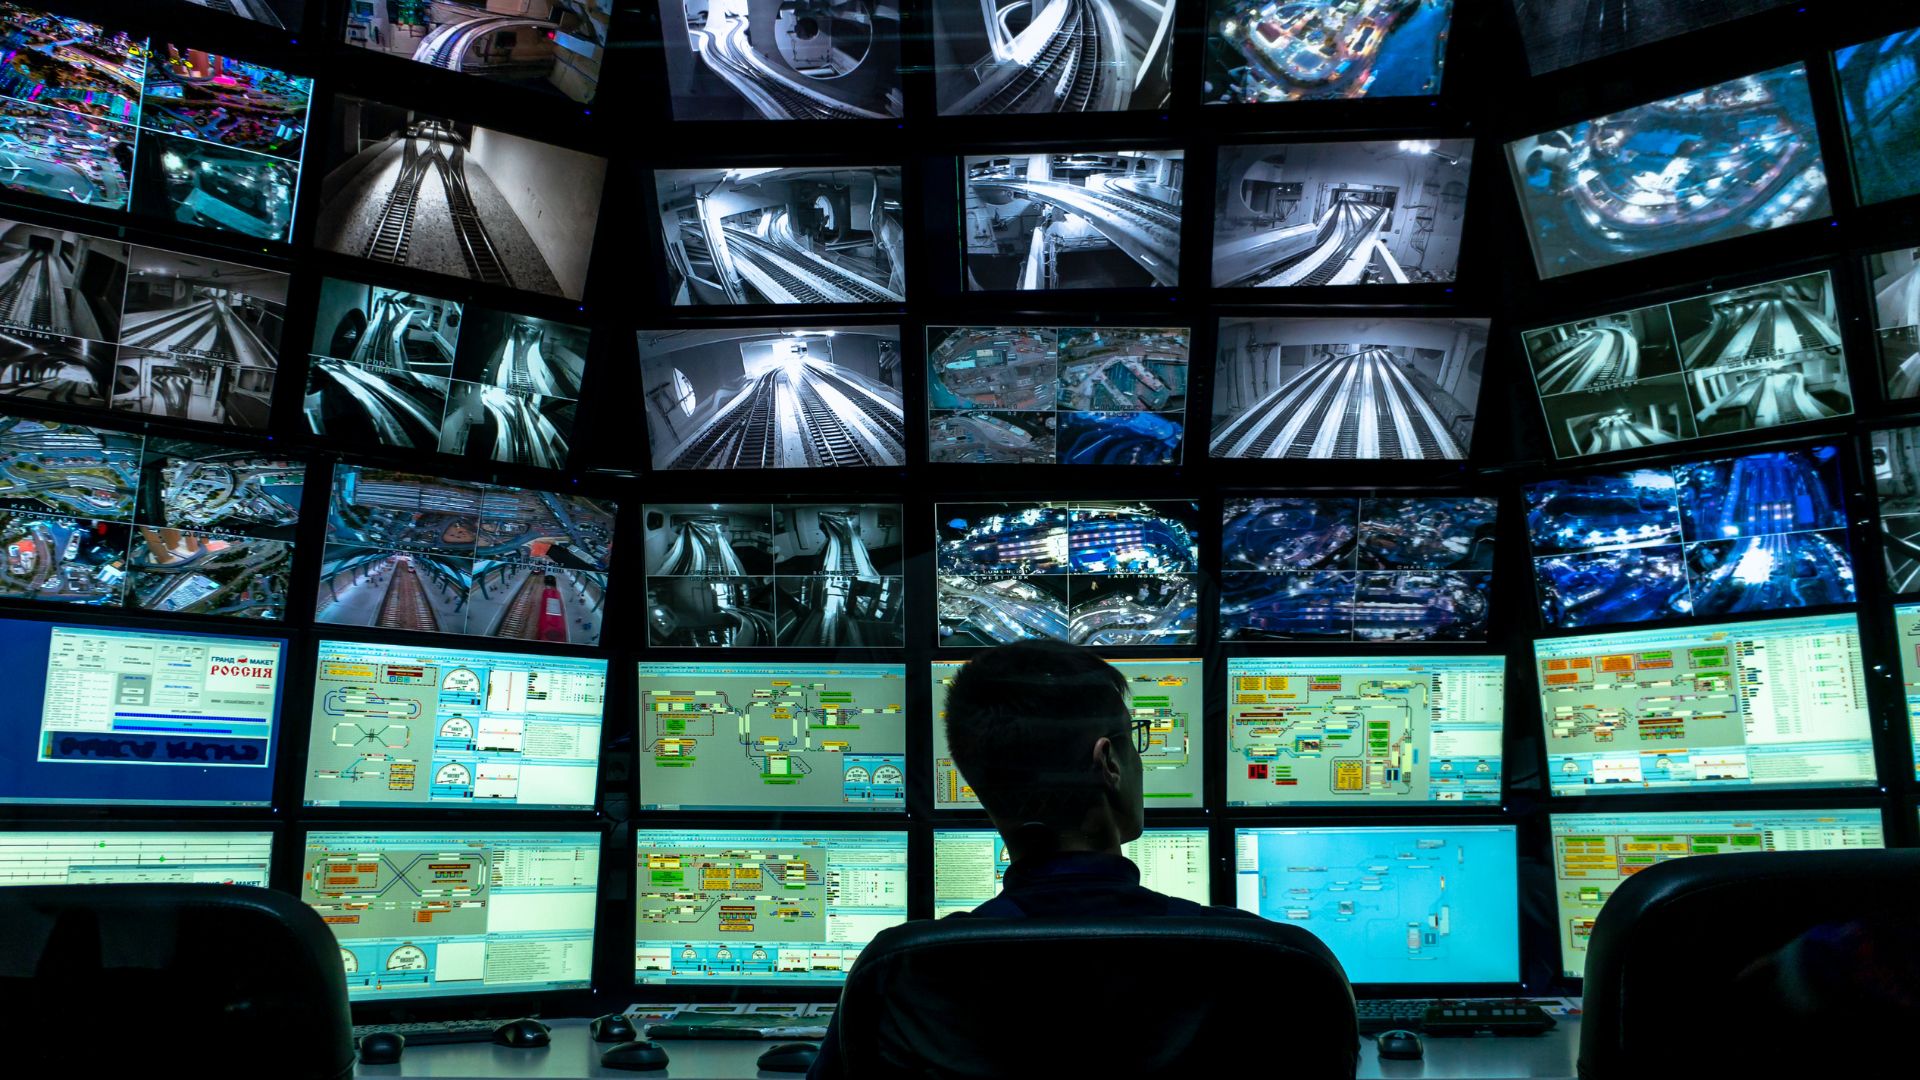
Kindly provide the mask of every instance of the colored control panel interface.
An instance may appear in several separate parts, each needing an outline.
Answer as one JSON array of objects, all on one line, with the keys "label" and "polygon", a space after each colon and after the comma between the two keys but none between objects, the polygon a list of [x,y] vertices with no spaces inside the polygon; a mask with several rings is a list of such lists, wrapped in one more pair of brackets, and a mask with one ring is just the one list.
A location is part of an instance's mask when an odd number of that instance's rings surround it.
[{"label": "colored control panel interface", "polygon": [[307,833],[300,893],[335,933],[352,1000],[580,989],[590,986],[600,846],[598,832],[489,832],[465,828],[457,832]]},{"label": "colored control panel interface", "polygon": [[1552,790],[1555,795],[1588,795],[1654,788],[1870,786],[1877,783],[1857,621],[1852,613],[1539,640],[1535,645]]},{"label": "colored control panel interface", "polygon": [[665,663],[642,662],[638,666],[641,810],[904,810],[906,667],[890,664],[749,664],[697,662]]},{"label": "colored control panel interface", "polygon": [[903,831],[637,830],[635,974],[636,984],[840,982],[864,945],[883,929],[907,921],[907,834]]},{"label": "colored control panel interface", "polygon": [[[1198,659],[1107,660],[1128,682],[1132,716],[1149,721],[1150,746],[1143,754],[1145,806],[1150,810],[1202,806],[1202,661]],[[932,678],[934,805],[938,808],[978,807],[979,800],[951,758],[946,739],[945,704],[948,686],[966,661],[932,661]]]},{"label": "colored control panel interface", "polygon": [[271,832],[93,831],[30,831],[0,833],[0,886],[132,884],[220,884],[268,887],[273,838]]},{"label": "colored control panel interface", "polygon": [[[1010,860],[1006,844],[997,831],[990,829],[938,829],[933,834],[934,868],[934,918],[972,910],[1000,893]],[[1207,829],[1147,829],[1141,837],[1122,846],[1122,853],[1140,869],[1140,885],[1151,890],[1204,905],[1210,903],[1210,861]]]},{"label": "colored control panel interface", "polygon": [[1501,655],[1451,657],[1305,658],[1242,658],[1229,660],[1227,806],[1332,805],[1362,802],[1499,802],[1506,661]]},{"label": "colored control panel interface", "polygon": [[589,809],[593,806],[607,685],[606,660],[322,640],[318,647],[305,797],[309,806],[404,806],[441,805],[533,809]]},{"label": "colored control panel interface", "polygon": [[1549,815],[1554,859],[1558,930],[1565,977],[1582,978],[1588,943],[1597,915],[1620,882],[1655,863],[1699,855],[1752,852],[1880,848],[1885,846],[1881,813],[1877,808],[1837,810],[1802,809],[1767,811],[1711,812],[1696,811]]},{"label": "colored control panel interface", "polygon": [[1920,604],[1901,604],[1894,607],[1896,630],[1896,644],[1900,654],[1902,679],[1916,778],[1920,780]]}]

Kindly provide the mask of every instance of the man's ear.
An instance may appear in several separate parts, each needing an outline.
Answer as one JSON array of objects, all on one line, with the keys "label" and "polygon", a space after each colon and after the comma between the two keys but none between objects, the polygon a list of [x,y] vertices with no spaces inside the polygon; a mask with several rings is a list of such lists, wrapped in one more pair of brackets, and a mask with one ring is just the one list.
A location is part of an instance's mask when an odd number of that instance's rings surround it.
[{"label": "man's ear", "polygon": [[1093,763],[1101,780],[1106,783],[1117,787],[1122,779],[1122,771],[1118,761],[1114,744],[1111,738],[1103,736],[1097,740],[1093,747]]}]

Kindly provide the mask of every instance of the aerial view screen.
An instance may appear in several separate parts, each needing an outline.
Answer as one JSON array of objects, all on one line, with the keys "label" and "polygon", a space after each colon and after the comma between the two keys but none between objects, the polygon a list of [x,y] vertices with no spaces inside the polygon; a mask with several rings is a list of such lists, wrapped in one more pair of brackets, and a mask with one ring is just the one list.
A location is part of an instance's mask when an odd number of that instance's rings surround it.
[{"label": "aerial view screen", "polygon": [[1020,291],[1062,289],[1168,287],[1178,285],[1180,236],[1185,171],[1183,150],[1088,150],[1070,153],[1005,154],[963,157],[964,209],[963,267],[968,291]]},{"label": "aerial view screen", "polygon": [[660,0],[662,45],[675,120],[883,119],[904,116],[904,98],[901,87],[900,12],[897,6],[870,5],[856,0],[821,0],[759,9],[747,0]]},{"label": "aerial view screen", "polygon": [[1920,396],[1920,269],[1920,247],[1904,247],[1868,255],[1867,268],[1873,303],[1873,323],[1885,395],[1891,399],[1906,399]]},{"label": "aerial view screen", "polygon": [[1920,27],[1836,51],[1834,55],[1857,196],[1862,205],[1880,202],[1920,192]]},{"label": "aerial view screen", "polygon": [[344,40],[350,45],[456,73],[473,75],[590,104],[596,92],[612,14],[612,0],[525,0],[508,4],[478,4],[441,0],[411,0],[401,3],[349,3],[345,8]]},{"label": "aerial view screen", "polygon": [[936,97],[940,116],[1099,112],[1165,108],[1170,99],[1172,60],[1175,43],[1175,5],[1120,4],[1107,0],[1060,0],[1036,5],[1023,0],[931,0]]},{"label": "aerial view screen", "polygon": [[1209,0],[1207,15],[1203,100],[1212,105],[1439,95],[1454,0]]}]

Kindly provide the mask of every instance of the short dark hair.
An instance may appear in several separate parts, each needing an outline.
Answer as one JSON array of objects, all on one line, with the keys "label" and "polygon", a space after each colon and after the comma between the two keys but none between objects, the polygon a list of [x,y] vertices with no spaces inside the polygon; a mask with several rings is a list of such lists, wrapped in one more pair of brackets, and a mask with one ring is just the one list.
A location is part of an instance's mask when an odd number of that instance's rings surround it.
[{"label": "short dark hair", "polygon": [[1040,821],[1056,829],[1075,827],[1101,796],[1086,753],[1091,739],[1113,732],[1129,720],[1127,681],[1116,669],[1088,649],[1050,640],[1012,642],[989,650],[964,665],[952,681],[945,700],[945,724],[949,750],[956,765],[986,809],[1005,823]]}]

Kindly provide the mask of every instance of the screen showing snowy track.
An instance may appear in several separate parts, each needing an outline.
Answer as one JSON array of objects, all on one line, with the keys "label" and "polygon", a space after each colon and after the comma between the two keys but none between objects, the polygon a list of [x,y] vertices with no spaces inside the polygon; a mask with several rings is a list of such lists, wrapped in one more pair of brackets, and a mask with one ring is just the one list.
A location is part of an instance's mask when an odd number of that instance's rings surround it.
[{"label": "screen showing snowy track", "polygon": [[[941,829],[933,831],[934,918],[970,911],[1000,894],[1011,859],[1005,840],[993,829]],[[1204,905],[1210,903],[1211,867],[1209,833],[1205,828],[1149,828],[1138,838],[1122,845],[1122,855],[1138,867],[1141,887]]]}]

